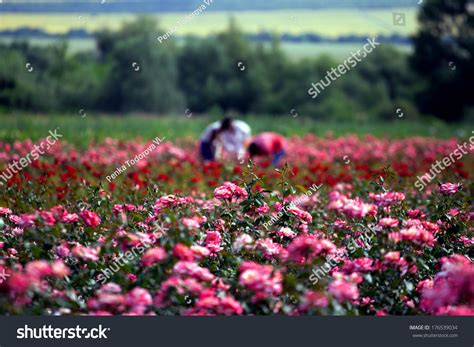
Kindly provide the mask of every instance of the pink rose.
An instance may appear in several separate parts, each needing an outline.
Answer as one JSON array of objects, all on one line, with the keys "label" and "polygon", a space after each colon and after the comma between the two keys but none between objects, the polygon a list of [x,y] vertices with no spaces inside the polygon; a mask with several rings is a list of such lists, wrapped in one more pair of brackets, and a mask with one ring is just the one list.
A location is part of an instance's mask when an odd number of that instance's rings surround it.
[{"label": "pink rose", "polygon": [[101,220],[99,216],[94,212],[87,210],[85,210],[80,213],[80,216],[84,221],[87,226],[95,228],[96,227],[100,224]]},{"label": "pink rose", "polygon": [[446,183],[439,185],[439,192],[444,195],[452,195],[459,191],[462,185],[460,184]]}]

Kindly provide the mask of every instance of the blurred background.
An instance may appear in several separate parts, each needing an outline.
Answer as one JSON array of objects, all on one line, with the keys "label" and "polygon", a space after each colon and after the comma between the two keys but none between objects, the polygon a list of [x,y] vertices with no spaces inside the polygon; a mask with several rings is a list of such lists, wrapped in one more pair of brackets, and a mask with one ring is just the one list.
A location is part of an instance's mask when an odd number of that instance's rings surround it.
[{"label": "blurred background", "polygon": [[[415,134],[439,136],[465,136],[471,133],[474,116],[472,80],[474,76],[474,2],[466,0],[271,0],[147,0],[87,0],[81,1],[59,0],[0,0],[0,138],[8,140],[44,136],[49,126],[60,122],[71,139],[98,139],[105,137],[156,136],[156,129],[166,127],[168,138],[181,135],[196,136],[208,121],[226,115],[233,115],[247,119],[256,130],[277,130],[287,135],[331,131],[337,134],[349,132],[379,135],[410,136]],[[325,78],[327,71],[343,62],[374,36],[381,44],[355,67],[335,81],[314,99],[307,93],[312,84]]]}]

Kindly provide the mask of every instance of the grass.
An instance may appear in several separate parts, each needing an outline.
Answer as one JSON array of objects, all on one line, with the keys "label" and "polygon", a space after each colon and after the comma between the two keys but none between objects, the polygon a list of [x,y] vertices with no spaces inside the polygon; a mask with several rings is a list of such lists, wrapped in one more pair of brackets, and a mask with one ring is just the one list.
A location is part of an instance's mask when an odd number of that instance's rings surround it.
[{"label": "grass", "polygon": [[[17,140],[31,139],[35,141],[48,135],[48,131],[59,127],[59,133],[63,135],[63,140],[81,147],[87,146],[91,141],[100,141],[108,137],[123,139],[152,139],[158,136],[170,139],[180,138],[189,136],[197,139],[206,125],[213,121],[213,117],[195,116],[188,118],[183,114],[174,116],[156,117],[141,115],[114,116],[98,115],[89,113],[83,119],[79,114],[63,115],[32,115],[28,114],[0,115],[0,122],[2,126],[0,130],[0,140],[10,142]],[[318,121],[301,117],[294,118],[290,115],[281,117],[259,116],[246,116],[241,118],[250,124],[254,133],[265,131],[276,131],[286,136],[297,135],[303,135],[311,133],[324,137],[329,131],[336,136],[351,134],[362,136],[368,134],[380,137],[401,138],[412,136],[430,136],[439,138],[460,137],[466,136],[464,129],[471,128],[464,124],[448,125],[438,121],[415,121],[405,118],[397,118],[391,123],[371,122],[364,123],[352,122]]]},{"label": "grass", "polygon": [[[296,34],[310,32],[332,37],[354,34],[358,35],[397,34],[406,35],[414,33],[417,27],[416,16],[417,8],[394,8],[392,9],[363,10],[355,9],[306,10],[256,11],[236,12],[232,13],[207,11],[182,26],[177,25],[178,21],[183,19],[189,14],[183,13],[169,13],[151,14],[159,19],[162,28],[168,30],[172,28],[176,29],[175,35],[184,35],[191,34],[203,36],[222,31],[226,29],[231,15],[235,18],[239,26],[247,33],[253,33],[265,30],[278,33],[286,32]],[[90,31],[95,31],[103,28],[118,29],[124,21],[132,20],[136,15],[132,14],[68,14],[0,13],[0,31],[15,29],[21,27],[39,28],[51,33],[61,34],[73,29],[85,28]],[[402,12],[406,14],[406,26],[393,26],[393,12]]]}]

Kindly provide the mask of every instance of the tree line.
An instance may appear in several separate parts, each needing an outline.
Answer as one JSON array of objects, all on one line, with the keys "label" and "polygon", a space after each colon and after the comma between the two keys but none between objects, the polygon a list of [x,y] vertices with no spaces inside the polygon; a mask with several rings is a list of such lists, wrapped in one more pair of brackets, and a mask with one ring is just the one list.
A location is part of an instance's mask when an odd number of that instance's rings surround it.
[{"label": "tree line", "polygon": [[[109,113],[143,112],[158,114],[183,113],[187,108],[195,113],[226,112],[283,115],[294,113],[318,119],[357,120],[394,119],[398,108],[410,116],[433,115],[453,122],[473,115],[473,99],[469,87],[474,75],[472,59],[473,52],[472,18],[462,6],[447,1],[433,0],[431,8],[423,8],[420,15],[421,29],[414,39],[414,54],[406,54],[389,45],[382,45],[360,63],[357,67],[334,82],[315,101],[307,94],[311,84],[322,79],[328,71],[340,64],[338,60],[326,55],[298,61],[293,60],[282,50],[280,41],[275,38],[270,45],[249,42],[232,20],[225,32],[203,39],[189,38],[181,42],[171,39],[159,44],[157,36],[164,33],[153,19],[142,16],[127,24],[117,31],[100,31],[95,34],[97,50],[68,54],[67,42],[60,42],[47,46],[39,46],[20,41],[0,45],[0,111],[23,110],[37,112],[77,112],[81,109]],[[439,21],[443,11],[466,19],[464,31],[445,45],[446,34],[428,29],[435,24],[444,27]]]}]

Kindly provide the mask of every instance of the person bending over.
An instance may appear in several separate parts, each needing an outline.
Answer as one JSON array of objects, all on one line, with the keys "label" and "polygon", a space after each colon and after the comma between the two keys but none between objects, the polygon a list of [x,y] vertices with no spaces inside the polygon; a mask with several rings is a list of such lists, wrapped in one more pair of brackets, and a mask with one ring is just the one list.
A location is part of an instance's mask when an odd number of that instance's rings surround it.
[{"label": "person bending over", "polygon": [[244,144],[251,134],[251,129],[248,124],[242,121],[229,118],[224,119],[213,123],[206,127],[200,138],[200,150],[201,156],[204,161],[213,161],[217,158],[221,157],[223,152],[239,158],[243,157],[245,150]]},{"label": "person bending over", "polygon": [[251,158],[258,157],[270,157],[272,160],[272,166],[278,166],[281,159],[286,153],[285,151],[286,147],[286,139],[282,135],[272,132],[264,132],[253,137],[249,145],[248,150],[249,155]]}]

